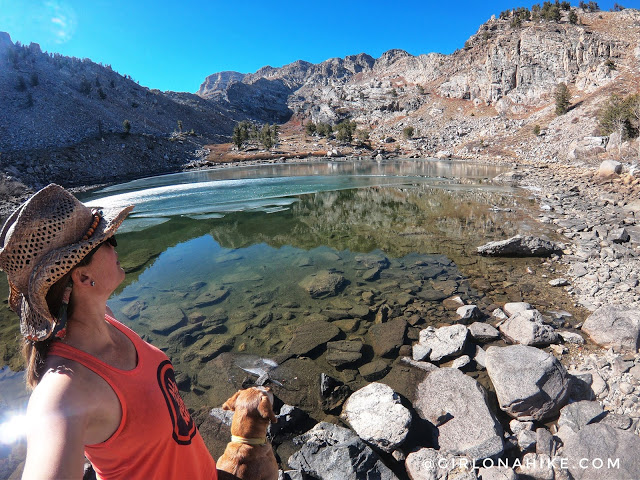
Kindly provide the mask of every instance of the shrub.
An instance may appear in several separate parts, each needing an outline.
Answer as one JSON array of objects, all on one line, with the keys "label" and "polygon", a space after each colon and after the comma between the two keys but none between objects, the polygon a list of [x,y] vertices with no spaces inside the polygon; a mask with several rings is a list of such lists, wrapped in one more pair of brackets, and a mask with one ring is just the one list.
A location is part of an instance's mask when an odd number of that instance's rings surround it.
[{"label": "shrub", "polygon": [[127,119],[126,118],[123,122],[123,124],[124,134],[126,135],[130,134],[131,126],[131,122]]},{"label": "shrub", "polygon": [[359,141],[364,142],[368,141],[370,137],[370,133],[366,130],[358,129],[355,134],[356,134],[356,137]]},{"label": "shrub", "polygon": [[319,135],[322,136],[329,138],[333,132],[333,129],[331,125],[326,123],[318,123],[316,126],[316,130]]},{"label": "shrub", "polygon": [[107,98],[107,96],[105,92],[103,91],[102,87],[99,87],[97,91],[99,98],[103,100]]},{"label": "shrub", "polygon": [[89,95],[91,91],[92,87],[92,83],[85,78],[87,77],[83,77],[78,88],[78,91],[86,95]]},{"label": "shrub", "polygon": [[425,93],[424,87],[421,85],[417,85],[418,92],[420,95],[424,95]]},{"label": "shrub", "polygon": [[562,83],[557,85],[554,96],[555,98],[556,109],[555,110],[557,116],[562,115],[567,112],[570,105],[570,93],[568,88],[566,84]]},{"label": "shrub", "polygon": [[403,136],[407,139],[409,139],[413,137],[414,133],[414,127],[410,126],[408,126],[403,129]]},{"label": "shrub", "polygon": [[621,11],[625,9],[626,8],[622,6],[617,3],[614,3],[613,7],[612,7],[611,11],[617,12]]},{"label": "shrub", "polygon": [[615,62],[611,59],[610,58],[606,60],[605,65],[608,69],[609,73],[610,72],[617,69]]},{"label": "shrub", "polygon": [[178,128],[180,133],[182,133],[183,129],[183,125],[181,120],[178,120],[177,123]]},{"label": "shrub", "polygon": [[30,83],[32,87],[38,86],[39,84],[39,78],[37,73],[35,72],[33,72],[30,77]]},{"label": "shrub", "polygon": [[569,12],[568,19],[571,24],[577,24],[578,22],[578,17],[577,13],[573,10],[572,10]]},{"label": "shrub", "polygon": [[620,133],[623,139],[633,138],[637,137],[640,129],[640,94],[637,93],[623,98],[613,93],[599,113],[599,126],[602,134],[607,135],[616,132]]},{"label": "shrub", "polygon": [[23,76],[19,75],[17,79],[16,86],[15,85],[16,90],[21,91],[21,92],[26,90],[27,89],[27,85],[25,80]]},{"label": "shrub", "polygon": [[306,124],[305,129],[305,133],[310,136],[314,135],[316,132],[316,124],[312,122],[310,122]]},{"label": "shrub", "polygon": [[533,131],[534,135],[539,136],[541,131],[541,129],[540,125],[536,124],[535,126],[534,124]]}]

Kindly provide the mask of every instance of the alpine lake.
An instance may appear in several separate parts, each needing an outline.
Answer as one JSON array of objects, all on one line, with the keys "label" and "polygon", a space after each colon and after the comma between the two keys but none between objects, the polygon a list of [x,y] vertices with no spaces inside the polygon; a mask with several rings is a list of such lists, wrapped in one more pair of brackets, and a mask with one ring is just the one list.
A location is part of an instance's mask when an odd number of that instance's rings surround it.
[{"label": "alpine lake", "polygon": [[[477,305],[491,324],[490,312],[507,302],[528,301],[554,322],[569,328],[586,317],[562,288],[551,288],[545,259],[479,257],[477,246],[519,234],[544,235],[557,240],[552,227],[536,220],[541,211],[529,191],[491,183],[504,167],[453,161],[399,160],[379,161],[335,161],[275,164],[196,171],[143,179],[101,189],[78,197],[89,205],[109,208],[135,204],[136,208],[117,233],[119,258],[127,277],[108,302],[117,319],[166,352],[175,367],[177,384],[187,405],[194,413],[221,406],[235,391],[257,381],[268,383],[280,401],[301,408],[316,421],[325,419],[328,409],[321,406],[320,377],[322,372],[346,384],[354,391],[377,378],[402,392],[397,375],[399,344],[381,353],[380,339],[372,335],[380,322],[403,319],[404,345],[416,343],[420,329],[457,323],[458,316],[446,299],[459,296],[465,304]],[[5,445],[0,437],[0,479],[15,462],[18,448],[10,443],[13,415],[23,409],[29,396],[24,389],[17,317],[8,310],[6,296],[0,310],[0,417]],[[355,340],[363,345],[350,362],[336,361],[326,343],[337,340]],[[485,374],[472,363],[464,369],[489,388]],[[6,277],[2,275],[0,290],[8,292]]]}]

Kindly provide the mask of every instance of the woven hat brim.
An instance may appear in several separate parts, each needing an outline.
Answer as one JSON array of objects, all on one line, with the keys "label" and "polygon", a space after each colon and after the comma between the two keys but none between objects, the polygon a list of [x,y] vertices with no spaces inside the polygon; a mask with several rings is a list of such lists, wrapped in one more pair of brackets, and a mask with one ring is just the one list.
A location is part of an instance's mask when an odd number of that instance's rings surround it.
[{"label": "woven hat brim", "polygon": [[94,233],[88,240],[84,240],[60,249],[53,250],[43,257],[34,268],[30,276],[27,298],[22,299],[22,305],[18,306],[21,325],[21,332],[25,337],[40,341],[47,339],[52,333],[56,324],[56,320],[49,310],[46,300],[46,296],[51,286],[63,277],[87,255],[94,248],[113,235],[135,206],[131,205],[119,210],[109,210],[103,211],[102,217]]}]

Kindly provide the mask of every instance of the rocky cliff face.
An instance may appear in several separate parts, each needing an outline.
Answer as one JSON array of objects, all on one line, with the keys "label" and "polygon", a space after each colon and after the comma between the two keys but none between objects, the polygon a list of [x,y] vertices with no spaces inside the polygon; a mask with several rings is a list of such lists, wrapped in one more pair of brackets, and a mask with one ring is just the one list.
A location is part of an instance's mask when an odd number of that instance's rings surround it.
[{"label": "rocky cliff face", "polygon": [[[638,11],[587,13],[580,11],[580,24],[570,24],[567,11],[560,22],[525,22],[518,28],[511,26],[510,21],[493,18],[481,26],[477,33],[466,42],[465,47],[451,55],[432,54],[413,56],[401,50],[390,50],[376,60],[365,54],[338,59],[331,59],[316,65],[300,61],[278,68],[266,67],[239,80],[248,85],[256,85],[259,80],[279,80],[292,91],[286,103],[290,110],[310,117],[315,121],[336,122],[347,115],[353,117],[362,109],[369,110],[366,99],[377,99],[377,108],[388,106],[387,93],[394,89],[419,85],[428,92],[447,98],[469,100],[495,106],[499,112],[518,114],[547,104],[556,85],[561,82],[574,86],[582,92],[590,93],[608,84],[618,75],[610,65],[626,61],[629,52],[639,48],[637,39],[621,31],[614,32],[601,26],[604,17],[611,21],[638,26],[640,17]],[[200,92],[203,96],[220,95],[227,87],[221,82],[211,82],[212,75],[203,83]],[[405,94],[397,101],[409,104],[409,113],[424,103]],[[263,83],[261,93],[266,94],[279,84]]]},{"label": "rocky cliff face", "polygon": [[515,30],[508,27],[501,20],[491,20],[480,28],[479,32],[468,41],[466,47],[452,56],[450,62],[454,66],[448,79],[440,84],[439,91],[443,96],[466,99],[479,99],[488,103],[496,103],[505,97],[509,101],[502,104],[538,105],[545,100],[559,82],[571,83],[588,92],[603,86],[613,78],[612,72],[604,65],[608,60],[617,61],[630,46],[627,42],[607,37],[582,25],[560,24],[532,24]]}]

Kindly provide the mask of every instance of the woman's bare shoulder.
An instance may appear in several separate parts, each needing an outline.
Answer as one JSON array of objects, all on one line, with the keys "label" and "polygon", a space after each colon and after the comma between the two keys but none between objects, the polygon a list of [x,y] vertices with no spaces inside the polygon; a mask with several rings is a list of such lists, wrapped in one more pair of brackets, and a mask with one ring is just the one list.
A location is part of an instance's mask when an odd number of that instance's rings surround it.
[{"label": "woman's bare shoulder", "polygon": [[73,411],[75,415],[90,414],[87,408],[94,394],[95,375],[86,368],[77,362],[52,355],[47,360],[47,366],[42,378],[32,393],[29,402],[28,412],[53,413],[57,411],[64,414],[66,410]]}]

